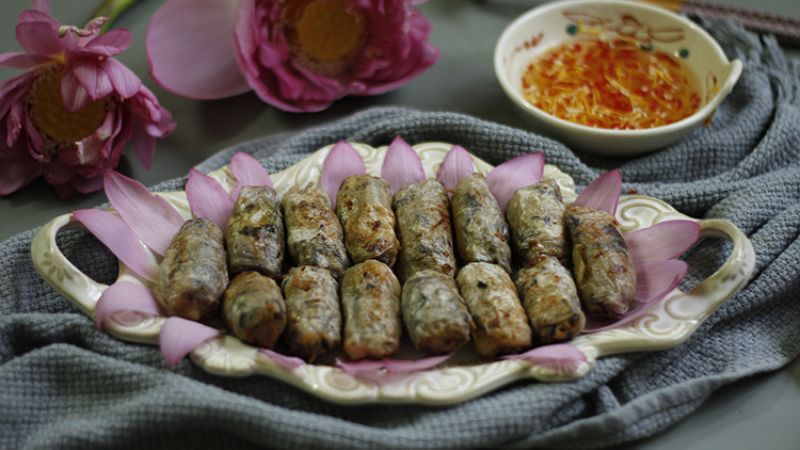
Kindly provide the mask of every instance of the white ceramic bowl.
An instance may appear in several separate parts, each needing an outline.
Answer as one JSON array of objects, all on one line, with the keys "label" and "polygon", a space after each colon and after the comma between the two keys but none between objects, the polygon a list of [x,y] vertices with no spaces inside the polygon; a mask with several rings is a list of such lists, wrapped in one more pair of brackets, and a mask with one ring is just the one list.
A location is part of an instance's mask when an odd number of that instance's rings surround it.
[{"label": "white ceramic bowl", "polygon": [[[654,151],[679,140],[696,127],[712,117],[716,108],[731,91],[742,71],[742,64],[740,60],[729,61],[715,40],[699,26],[685,18],[662,8],[643,3],[620,0],[573,0],[545,4],[522,15],[505,29],[495,48],[494,63],[496,75],[502,88],[527,119],[534,130],[552,136],[577,149],[592,153],[610,156],[626,156]],[[672,124],[648,129],[626,130],[603,129],[581,125],[555,117],[532,105],[523,96],[522,77],[527,66],[540,54],[554,47],[590,36],[605,38],[620,36],[636,39],[639,43],[681,58],[697,79],[701,104],[700,109],[690,116]]]}]

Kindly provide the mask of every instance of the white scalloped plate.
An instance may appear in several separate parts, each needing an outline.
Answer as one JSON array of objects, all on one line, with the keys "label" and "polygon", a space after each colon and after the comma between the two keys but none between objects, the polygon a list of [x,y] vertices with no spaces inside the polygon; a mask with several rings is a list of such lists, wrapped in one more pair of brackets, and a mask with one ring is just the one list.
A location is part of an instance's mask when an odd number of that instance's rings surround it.
[{"label": "white scalloped plate", "polygon": [[[463,350],[445,367],[412,374],[381,384],[348,375],[338,368],[327,365],[305,365],[291,371],[281,368],[250,346],[231,336],[220,337],[198,347],[190,354],[194,363],[211,373],[232,377],[260,374],[279,379],[319,397],[342,404],[387,403],[411,403],[435,405],[451,404],[464,401],[520,379],[534,379],[542,381],[568,381],[582,377],[592,368],[597,358],[617,353],[658,350],[673,347],[686,340],[704,319],[745,285],[753,271],[755,255],[748,238],[727,220],[696,220],[683,215],[667,204],[657,199],[640,195],[622,196],[616,216],[624,231],[645,228],[665,220],[686,219],[697,221],[701,227],[701,236],[725,239],[732,242],[731,254],[721,268],[688,292],[673,290],[665,300],[653,305],[642,318],[622,328],[579,336],[570,342],[587,356],[587,362],[573,369],[552,369],[517,360],[507,360],[475,363],[471,350]],[[34,267],[58,291],[93,319],[95,304],[107,286],[96,282],[81,272],[65,258],[56,245],[56,235],[61,228],[74,223],[71,214],[56,218],[42,228],[33,240],[31,250]],[[104,324],[104,330],[125,341],[156,345],[164,317],[149,317],[124,311],[108,318]],[[282,194],[292,186],[317,180],[325,157],[332,146],[326,146],[291,167],[272,175],[277,191]],[[431,142],[414,146],[420,155],[428,177],[433,175],[452,144]],[[386,147],[375,148],[361,144],[353,144],[364,159],[369,174],[379,174]],[[552,165],[546,165],[544,177],[556,179],[567,203],[575,200],[574,184],[571,178]],[[187,218],[191,217],[185,192],[160,193]],[[225,167],[210,174],[230,191],[233,179]],[[125,266],[120,264],[120,279],[141,283]],[[482,173],[489,173],[490,165],[475,157],[476,169]]]}]

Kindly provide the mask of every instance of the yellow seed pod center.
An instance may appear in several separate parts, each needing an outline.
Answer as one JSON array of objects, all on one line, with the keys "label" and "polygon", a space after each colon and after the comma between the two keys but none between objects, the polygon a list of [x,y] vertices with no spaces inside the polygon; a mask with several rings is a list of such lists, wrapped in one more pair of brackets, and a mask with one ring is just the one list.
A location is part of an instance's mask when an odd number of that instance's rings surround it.
[{"label": "yellow seed pod center", "polygon": [[294,24],[294,29],[298,45],[309,58],[321,63],[337,62],[346,58],[360,46],[364,31],[364,24],[361,15],[346,10],[347,0],[312,0],[305,5]]},{"label": "yellow seed pod center", "polygon": [[68,112],[64,106],[61,90],[61,83],[63,72],[62,67],[56,66],[44,72],[36,79],[28,96],[30,116],[37,130],[51,140],[59,144],[73,144],[88,136],[92,135],[102,123],[106,115],[106,109],[107,99],[102,99],[88,103],[85,107],[75,112]]}]

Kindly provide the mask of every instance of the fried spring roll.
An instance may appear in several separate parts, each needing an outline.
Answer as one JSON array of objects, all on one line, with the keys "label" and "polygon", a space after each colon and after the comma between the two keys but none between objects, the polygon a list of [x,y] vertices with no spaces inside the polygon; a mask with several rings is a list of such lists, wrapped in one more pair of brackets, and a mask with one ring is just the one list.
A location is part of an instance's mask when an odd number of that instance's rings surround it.
[{"label": "fried spring roll", "polygon": [[282,206],[287,232],[287,246],[288,252],[294,266],[312,265],[329,270],[334,277],[340,279],[349,265],[349,260],[343,239],[343,230],[326,194],[315,185],[309,185],[304,188],[293,187],[283,196]]},{"label": "fried spring roll", "polygon": [[400,244],[395,233],[395,216],[392,210],[392,198],[388,182],[380,178],[366,175],[357,175],[346,178],[340,187],[337,197],[336,211],[344,230],[345,244],[353,263],[363,262],[369,259],[375,259],[393,267],[400,248]]},{"label": "fried spring roll", "polygon": [[242,273],[235,277],[225,291],[223,305],[223,316],[232,334],[244,342],[272,349],[287,324],[286,309],[281,290],[274,280],[257,272],[250,271]]},{"label": "fried spring roll", "polygon": [[516,353],[531,347],[531,331],[525,311],[520,302],[515,285],[506,271],[498,265],[487,263],[471,263],[462,268],[458,273],[457,282],[460,292],[466,303],[475,325],[474,340],[476,350],[481,356],[492,357],[504,354]]},{"label": "fried spring roll", "polygon": [[580,305],[575,284],[568,270],[562,266],[558,260],[552,257],[542,257],[534,266],[520,270],[517,275],[516,285],[522,297],[526,312],[531,324],[535,341],[542,344],[565,341],[578,336],[585,326],[585,317]]},{"label": "fried spring roll", "polygon": [[502,212],[496,200],[490,191],[485,177],[479,174],[475,174],[461,180],[458,184],[452,199],[453,225],[456,243],[460,259],[465,264],[472,262],[486,262],[500,265],[506,272],[511,273],[510,259],[511,253],[509,245],[508,227]]},{"label": "fried spring roll", "polygon": [[567,208],[566,219],[572,242],[572,251],[573,271],[579,296],[588,314],[594,319],[619,318],[627,312],[634,299],[636,280],[635,271],[623,237],[613,216],[604,211],[572,205]]},{"label": "fried spring roll", "polygon": [[401,244],[398,265],[398,272],[401,280],[405,280],[418,271],[428,269],[435,270],[452,277],[456,274],[456,265],[451,227],[448,195],[443,185],[435,179],[429,179],[423,182],[409,185],[395,193],[394,204],[398,226],[398,234]]},{"label": "fried spring roll", "polygon": [[568,250],[564,220],[565,206],[562,199],[560,189],[555,181],[550,179],[519,190],[514,195],[508,204],[507,211],[507,219],[511,230],[512,246],[520,267],[531,267],[535,265],[541,256],[549,256],[557,258],[562,264],[566,262]]},{"label": "fried spring roll", "polygon": [[405,283],[402,290],[401,305],[402,315],[410,337],[415,346],[419,350],[434,354],[448,353],[457,350],[469,341],[471,331],[474,326],[464,301],[460,295],[453,278],[432,270],[423,270],[411,276]]},{"label": "fried spring roll", "polygon": [[226,228],[225,237],[228,253],[230,271],[235,274],[245,271],[256,271],[275,279],[279,280],[282,275],[285,246],[284,225],[276,192],[269,186],[246,186],[241,189]]},{"label": "fried spring roll", "polygon": [[344,343],[344,351],[349,358],[355,360],[365,358],[383,358],[394,354],[399,348],[402,335],[402,327],[400,313],[400,301],[401,287],[391,269],[383,263],[375,260],[369,260],[351,267],[346,271],[341,284],[341,297],[345,322]]},{"label": "fried spring roll", "polygon": [[222,232],[216,224],[206,219],[192,219],[183,224],[168,248],[161,263],[159,273],[159,283],[156,289],[156,298],[169,316],[175,315],[196,321],[214,313],[218,310],[220,299],[229,281]]},{"label": "fried spring roll", "polygon": [[287,312],[287,325],[285,335],[285,341],[290,352],[312,362],[318,357],[338,347],[341,341],[341,314],[336,279],[325,269],[309,266],[291,268],[283,279],[283,288]]}]

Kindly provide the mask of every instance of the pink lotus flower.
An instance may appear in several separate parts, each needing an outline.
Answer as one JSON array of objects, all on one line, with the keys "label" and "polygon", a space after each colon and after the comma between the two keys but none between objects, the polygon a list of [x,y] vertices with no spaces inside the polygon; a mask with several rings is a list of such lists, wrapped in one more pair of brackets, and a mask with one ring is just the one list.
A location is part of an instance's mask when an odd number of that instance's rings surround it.
[{"label": "pink lotus flower", "polygon": [[310,112],[326,109],[336,100],[348,95],[377,95],[396,88],[418,75],[438,59],[439,52],[427,42],[431,24],[413,6],[419,0],[169,0],[154,16],[147,34],[147,49],[152,77],[164,88],[179,95],[199,99],[216,99],[240,94],[252,89],[267,103],[285,111]]},{"label": "pink lotus flower", "polygon": [[102,189],[103,172],[118,165],[127,142],[131,141],[136,154],[145,167],[150,167],[156,138],[167,136],[175,127],[171,114],[160,106],[154,94],[143,85],[138,77],[114,58],[131,44],[131,33],[121,29],[99,34],[105,18],[94,19],[83,28],[61,25],[50,14],[50,1],[34,1],[35,9],[22,11],[16,30],[16,36],[24,51],[0,54],[0,66],[28,70],[21,75],[0,84],[0,195],[9,195],[41,175],[54,186],[58,195],[64,197],[77,192],[86,193]]}]

